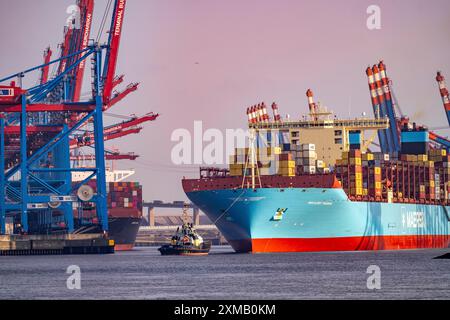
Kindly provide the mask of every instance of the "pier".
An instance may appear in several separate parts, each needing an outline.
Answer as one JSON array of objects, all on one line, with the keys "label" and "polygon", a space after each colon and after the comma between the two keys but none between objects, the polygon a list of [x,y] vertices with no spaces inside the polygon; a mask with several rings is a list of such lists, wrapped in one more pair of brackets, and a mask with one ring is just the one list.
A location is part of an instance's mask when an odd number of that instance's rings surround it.
[{"label": "pier", "polygon": [[113,254],[115,251],[115,245],[114,241],[102,235],[94,234],[87,234],[83,235],[10,235],[0,236],[0,256],[12,256],[35,255],[61,255],[84,254]]}]

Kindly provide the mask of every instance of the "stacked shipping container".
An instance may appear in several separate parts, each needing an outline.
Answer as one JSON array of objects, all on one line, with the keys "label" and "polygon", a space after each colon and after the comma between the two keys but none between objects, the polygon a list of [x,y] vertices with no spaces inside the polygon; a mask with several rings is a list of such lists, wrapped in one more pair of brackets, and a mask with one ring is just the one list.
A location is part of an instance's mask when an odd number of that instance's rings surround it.
[{"label": "stacked shipping container", "polygon": [[113,209],[116,208],[120,208],[137,209],[142,211],[142,207],[143,203],[142,198],[142,187],[139,183],[135,182],[112,182],[108,184],[107,183],[108,200],[107,200],[109,208]]},{"label": "stacked shipping container", "polygon": [[339,160],[336,165],[336,171],[341,177],[341,182],[345,191],[348,193],[355,196],[364,196],[362,172],[362,155],[360,150],[351,150],[348,152],[344,152],[342,155],[342,160]]},{"label": "stacked shipping container", "polygon": [[[334,170],[345,191],[352,200],[361,200],[410,203],[448,203],[450,199],[450,187],[447,182],[450,175],[450,159],[445,150],[437,149],[432,149],[426,154],[404,154],[362,153],[360,149],[355,148],[360,145],[359,132],[354,132],[352,140],[354,148],[347,152],[343,152],[342,159],[337,160]],[[323,162],[318,160],[314,144],[305,144],[303,145],[292,145],[273,148],[257,148],[258,171],[261,176],[274,176],[293,177],[297,175],[330,173]],[[236,153],[230,158],[230,176],[251,176],[251,166],[249,160],[249,148],[236,149]],[[422,150],[424,141],[416,141],[406,147],[417,151]],[[417,129],[407,133],[411,133],[415,136],[424,136]],[[243,172],[246,167],[248,172]]]},{"label": "stacked shipping container", "polygon": [[[335,171],[345,190],[351,198],[358,199],[407,203],[448,203],[450,189],[447,182],[450,172],[450,159],[445,150],[432,150],[429,155],[411,155],[401,154],[400,160],[395,157],[391,158],[387,155],[378,153],[373,154],[369,153],[361,155],[361,170],[359,165],[359,150],[353,150],[343,153],[343,160],[338,160]],[[360,169],[363,175],[358,174]],[[433,159],[438,161],[431,161],[427,159]],[[362,189],[358,188],[362,185]]]}]

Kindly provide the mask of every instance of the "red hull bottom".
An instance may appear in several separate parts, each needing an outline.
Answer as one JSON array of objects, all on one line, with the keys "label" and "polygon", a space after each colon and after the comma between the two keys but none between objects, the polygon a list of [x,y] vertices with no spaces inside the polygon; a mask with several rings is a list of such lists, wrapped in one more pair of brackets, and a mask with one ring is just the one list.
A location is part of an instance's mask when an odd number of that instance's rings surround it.
[{"label": "red hull bottom", "polygon": [[365,237],[320,238],[308,239],[251,239],[239,241],[229,241],[235,251],[240,252],[263,253],[290,252],[319,252],[342,251],[359,251],[382,250],[395,250],[441,248],[447,248],[450,244],[450,235],[431,235],[427,236],[387,236]]},{"label": "red hull bottom", "polygon": [[115,251],[130,251],[134,249],[134,244],[116,244],[115,247]]}]

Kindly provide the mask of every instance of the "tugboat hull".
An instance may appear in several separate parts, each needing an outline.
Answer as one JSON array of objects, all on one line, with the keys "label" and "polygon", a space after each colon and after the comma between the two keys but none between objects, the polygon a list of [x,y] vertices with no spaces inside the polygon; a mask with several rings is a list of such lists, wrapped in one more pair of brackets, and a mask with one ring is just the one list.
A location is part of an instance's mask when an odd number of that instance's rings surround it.
[{"label": "tugboat hull", "polygon": [[159,250],[163,256],[175,255],[178,256],[204,256],[208,255],[211,248],[211,244],[209,243],[205,243],[201,245],[203,246],[198,247],[186,246],[180,246],[166,245],[162,246]]}]

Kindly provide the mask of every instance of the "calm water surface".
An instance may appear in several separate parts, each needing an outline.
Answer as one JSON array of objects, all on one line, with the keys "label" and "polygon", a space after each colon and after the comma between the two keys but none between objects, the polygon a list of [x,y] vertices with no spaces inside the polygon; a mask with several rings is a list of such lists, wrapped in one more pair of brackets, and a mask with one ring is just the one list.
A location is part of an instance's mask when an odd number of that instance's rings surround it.
[{"label": "calm water surface", "polygon": [[[103,256],[53,256],[31,257],[0,257],[0,299],[450,299],[450,260],[433,260],[434,257],[447,253],[450,249],[444,250],[333,253],[299,253],[251,255],[247,254],[235,254],[230,247],[215,247],[208,257],[161,257],[156,248],[139,248],[131,252],[126,252]],[[372,291],[367,289],[367,268],[371,265],[378,265],[381,270],[381,290]],[[66,280],[69,276],[66,271],[70,265],[78,265],[81,270],[81,290],[67,290]]]}]

